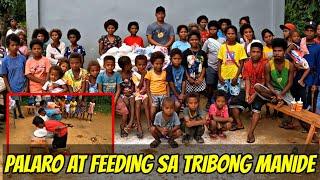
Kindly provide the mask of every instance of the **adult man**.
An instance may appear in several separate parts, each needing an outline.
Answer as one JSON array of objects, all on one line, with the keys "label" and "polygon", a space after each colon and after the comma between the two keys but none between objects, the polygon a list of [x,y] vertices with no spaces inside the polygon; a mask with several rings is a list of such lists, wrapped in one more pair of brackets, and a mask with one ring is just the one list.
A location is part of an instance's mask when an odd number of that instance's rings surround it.
[{"label": "adult man", "polygon": [[166,13],[165,12],[165,8],[161,6],[160,6],[156,8],[156,12],[155,14],[156,18],[156,22],[153,23],[148,26],[147,29],[146,33],[147,37],[148,40],[151,45],[161,46],[165,47],[169,49],[172,44],[173,44],[174,40],[174,35],[175,37],[173,26],[169,24],[164,22],[165,17]]},{"label": "adult man", "polygon": [[[290,89],[293,83],[294,69],[293,64],[289,60],[285,59],[285,54],[287,47],[287,43],[284,39],[280,38],[275,38],[272,42],[273,54],[273,58],[266,64],[265,69],[265,73],[266,87],[260,84],[255,84],[255,89],[258,94],[262,99],[267,100],[278,103],[278,106],[281,106],[284,102],[290,105],[293,100],[294,100],[290,92]],[[291,129],[293,125],[291,120],[283,120],[280,126],[282,128]]]}]

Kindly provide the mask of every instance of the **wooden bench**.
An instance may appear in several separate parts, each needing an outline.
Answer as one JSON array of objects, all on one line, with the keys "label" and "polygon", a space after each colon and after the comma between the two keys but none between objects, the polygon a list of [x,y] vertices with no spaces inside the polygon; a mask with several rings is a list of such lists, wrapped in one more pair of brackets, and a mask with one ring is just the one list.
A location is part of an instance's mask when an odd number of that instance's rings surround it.
[{"label": "wooden bench", "polygon": [[[306,144],[310,144],[313,136],[315,132],[316,128],[320,128],[320,115],[316,114],[306,110],[303,110],[299,112],[295,111],[291,111],[291,109],[289,106],[285,105],[278,107],[276,105],[269,103],[267,103],[267,106],[278,111],[283,113],[294,118],[301,120],[309,124],[310,124],[310,130],[309,130],[307,138],[305,142]],[[319,143],[320,145],[320,141],[319,139]]]}]

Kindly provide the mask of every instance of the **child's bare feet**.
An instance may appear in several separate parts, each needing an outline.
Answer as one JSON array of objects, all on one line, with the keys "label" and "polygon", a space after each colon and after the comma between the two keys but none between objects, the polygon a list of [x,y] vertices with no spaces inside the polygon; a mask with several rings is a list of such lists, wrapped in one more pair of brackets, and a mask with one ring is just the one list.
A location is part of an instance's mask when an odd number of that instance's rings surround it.
[{"label": "child's bare feet", "polygon": [[225,139],[227,136],[222,132],[224,131],[219,131],[218,134],[219,137]]},{"label": "child's bare feet", "polygon": [[209,136],[211,139],[216,140],[218,137],[219,136],[215,133],[210,133]]}]

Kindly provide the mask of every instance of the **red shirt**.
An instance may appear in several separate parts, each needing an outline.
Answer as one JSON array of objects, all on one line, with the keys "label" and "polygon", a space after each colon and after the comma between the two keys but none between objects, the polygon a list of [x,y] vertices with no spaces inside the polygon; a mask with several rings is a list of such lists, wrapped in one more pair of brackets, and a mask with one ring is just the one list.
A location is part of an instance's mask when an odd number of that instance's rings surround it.
[{"label": "red shirt", "polygon": [[223,118],[229,118],[228,109],[227,105],[225,105],[221,108],[223,109],[218,109],[215,103],[211,105],[209,109],[209,115],[214,116],[220,117]]},{"label": "red shirt", "polygon": [[201,31],[200,33],[201,37],[201,42],[203,43],[207,40],[209,36],[209,33],[206,29],[205,31]]},{"label": "red shirt", "polygon": [[[45,121],[45,127],[47,131],[55,133],[53,132],[57,132],[58,133],[58,137],[61,137],[67,134],[68,131],[67,128],[64,123],[59,122],[59,121],[52,120],[49,120]],[[59,130],[55,130],[59,127],[64,127]]]},{"label": "red shirt", "polygon": [[250,58],[249,60],[245,62],[242,75],[244,80],[249,79],[250,81],[250,89],[249,94],[251,95],[255,93],[254,86],[257,83],[265,84],[265,78],[264,71],[267,60],[265,59],[260,59],[256,67],[253,66],[253,62]]},{"label": "red shirt", "polygon": [[143,39],[139,36],[129,36],[125,38],[123,42],[127,45],[130,46],[135,45],[135,44],[141,47],[144,47]]}]

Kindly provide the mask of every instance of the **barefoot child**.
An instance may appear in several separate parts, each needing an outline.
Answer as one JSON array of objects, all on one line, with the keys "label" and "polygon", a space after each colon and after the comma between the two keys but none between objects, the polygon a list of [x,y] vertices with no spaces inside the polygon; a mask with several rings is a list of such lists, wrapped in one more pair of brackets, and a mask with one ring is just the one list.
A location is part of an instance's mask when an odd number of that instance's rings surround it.
[{"label": "barefoot child", "polygon": [[218,78],[219,76],[218,89],[223,90],[230,96],[231,102],[229,108],[232,109],[232,113],[233,117],[236,122],[235,123],[234,130],[244,129],[244,127],[240,118],[240,109],[244,109],[242,102],[244,99],[239,98],[240,90],[240,86],[241,80],[239,77],[242,71],[244,61],[247,57],[246,52],[243,46],[236,42],[237,36],[237,30],[235,26],[230,26],[226,28],[226,43],[221,46],[218,53],[218,58],[219,62],[218,67]]},{"label": "barefoot child", "polygon": [[98,62],[96,61],[90,61],[88,65],[88,69],[89,77],[86,81],[86,92],[93,93],[98,93],[98,89],[97,78],[100,72],[100,66]]},{"label": "barefoot child", "polygon": [[42,91],[42,87],[46,82],[51,65],[49,59],[46,59],[48,58],[42,56],[42,48],[43,44],[40,40],[36,39],[35,39],[30,42],[30,46],[32,53],[33,58],[28,60],[26,63],[25,72],[26,77],[29,79],[29,91],[32,93],[41,93]]},{"label": "barefoot child", "polygon": [[178,114],[179,112],[181,107],[184,102],[186,89],[186,78],[187,80],[185,68],[181,65],[183,55],[181,51],[180,50],[176,48],[177,49],[172,49],[170,53],[171,61],[171,65],[169,65],[166,69],[167,75],[166,79],[169,84],[171,91],[170,93],[172,98],[175,100],[175,110]]},{"label": "barefoot child", "polygon": [[147,89],[147,93],[149,98],[149,102],[152,104],[151,111],[151,119],[153,120],[155,115],[157,111],[160,111],[161,106],[162,102],[165,97],[169,96],[170,87],[167,85],[166,78],[166,71],[162,70],[164,62],[165,57],[162,53],[158,51],[151,54],[151,56],[150,60],[154,68],[147,72],[146,77],[145,75]]},{"label": "barefoot child", "polygon": [[[95,104],[95,100],[96,99],[92,98],[89,104],[88,111],[87,110],[88,115],[87,113],[87,119],[89,119],[89,121],[92,121],[92,117],[94,112]],[[89,118],[90,116],[90,120]]]},{"label": "barefoot child", "polygon": [[185,134],[182,139],[182,143],[186,144],[187,142],[188,144],[193,137],[197,142],[198,143],[204,143],[204,139],[202,137],[204,133],[205,129],[204,125],[206,124],[206,116],[205,112],[200,109],[199,106],[199,96],[196,94],[192,93],[188,95],[187,100],[187,108],[185,108],[183,113],[184,119],[184,126]]},{"label": "barefoot child", "polygon": [[222,138],[226,138],[226,135],[222,132],[228,130],[231,128],[233,119],[229,116],[227,104],[227,101],[225,92],[221,90],[216,91],[215,99],[215,103],[210,106],[209,113],[209,124],[208,128],[210,132],[209,136],[214,139],[218,137],[218,136]]},{"label": "barefoot child", "polygon": [[134,110],[135,98],[133,92],[134,94],[134,84],[132,81],[132,68],[131,59],[127,56],[123,56],[119,58],[118,63],[121,69],[122,69],[120,73],[122,78],[122,82],[120,84],[120,97],[118,100],[117,108],[118,106],[119,110],[121,108],[127,108],[129,111],[129,117],[130,119],[128,123],[126,122],[128,121],[122,122],[124,126],[123,130],[127,133],[127,135],[132,127],[134,119]]},{"label": "barefoot child", "polygon": [[38,128],[44,128],[49,132],[54,133],[53,141],[52,144],[52,148],[55,150],[59,148],[66,148],[68,133],[68,127],[72,127],[73,126],[69,124],[65,124],[61,122],[53,120],[49,120],[45,121],[41,118],[42,117],[36,116],[33,120],[32,124],[36,126]]},{"label": "barefoot child", "polygon": [[173,148],[177,148],[178,146],[177,142],[173,139],[175,139],[179,138],[182,134],[182,133],[180,129],[180,123],[179,118],[177,114],[174,109],[174,100],[168,97],[167,97],[163,99],[162,107],[162,111],[158,112],[155,117],[154,126],[152,126],[150,130],[151,134],[155,140],[150,144],[150,148],[155,148],[159,146],[161,142],[161,138],[169,139],[168,140],[169,145]]},{"label": "barefoot child", "polygon": [[64,81],[61,78],[63,77],[63,73],[62,69],[58,66],[52,66],[49,71],[49,80],[43,85],[42,89],[44,92],[57,93],[67,92],[68,90],[68,88]]},{"label": "barefoot child", "polygon": [[70,93],[80,93],[85,92],[85,81],[87,77],[87,70],[81,68],[82,60],[82,55],[78,53],[72,53],[69,58],[70,64],[71,69],[66,72],[63,77],[63,79],[66,83],[68,87]]},{"label": "barefoot child", "polygon": [[135,107],[136,119],[138,130],[137,137],[141,139],[143,136],[143,134],[141,122],[141,106],[143,105],[145,113],[147,120],[147,125],[148,129],[152,126],[151,122],[150,113],[149,99],[148,99],[146,83],[145,76],[147,72],[146,68],[147,64],[147,57],[144,55],[137,55],[135,59],[135,66],[137,67],[137,71],[132,72],[132,78],[133,82],[135,85]]}]

